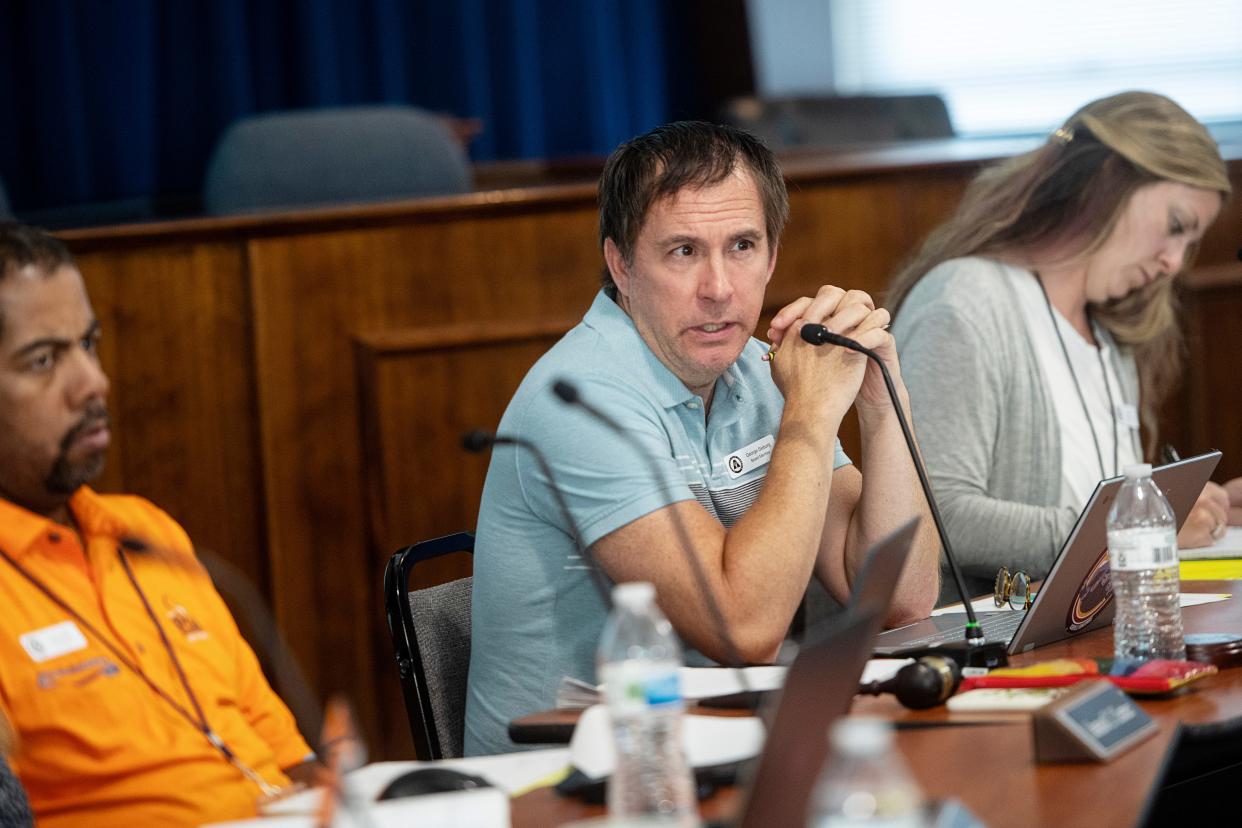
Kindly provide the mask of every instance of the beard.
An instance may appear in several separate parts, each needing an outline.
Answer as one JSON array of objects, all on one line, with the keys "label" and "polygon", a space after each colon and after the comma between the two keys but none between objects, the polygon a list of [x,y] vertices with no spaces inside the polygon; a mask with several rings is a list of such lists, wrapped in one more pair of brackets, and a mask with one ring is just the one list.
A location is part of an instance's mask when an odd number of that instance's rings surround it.
[{"label": "beard", "polygon": [[89,407],[82,420],[71,429],[62,440],[57,456],[49,473],[44,482],[45,491],[57,495],[71,495],[79,488],[97,478],[102,471],[105,461],[105,452],[101,451],[91,454],[76,462],[70,459],[69,452],[74,442],[84,433],[101,425],[109,426],[110,418],[105,405],[100,403]]}]

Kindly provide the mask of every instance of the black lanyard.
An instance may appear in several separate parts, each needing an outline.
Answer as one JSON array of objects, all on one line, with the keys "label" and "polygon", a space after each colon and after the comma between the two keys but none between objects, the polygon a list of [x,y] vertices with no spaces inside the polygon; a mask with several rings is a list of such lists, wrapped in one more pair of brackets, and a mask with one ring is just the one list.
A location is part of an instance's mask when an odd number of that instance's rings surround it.
[{"label": "black lanyard", "polygon": [[111,641],[41,580],[11,557],[4,549],[0,548],[0,556],[32,585],[85,629],[116,658],[119,663],[142,680],[160,698],[204,735],[207,740],[225,759],[259,787],[265,796],[277,796],[281,790],[272,785],[239,759],[236,755],[211,727],[171,643],[132,571],[123,548],[118,545],[117,552],[121,565],[157,632],[194,710],[193,714],[153,681],[139,666],[134,663]]},{"label": "black lanyard", "polygon": [[[1086,399],[1080,385],[1065,342],[1058,325],[1055,312],[1039,273],[1034,275],[1044,297],[1053,329],[1059,343],[1093,441],[1100,470],[1100,479],[1105,479],[1109,477],[1104,465],[1103,455]],[[1119,440],[1117,432],[1116,410],[1102,351],[1097,345],[1096,352],[1101,370],[1107,398],[1113,441],[1113,476],[1117,476],[1119,463]],[[1090,315],[1087,324],[1091,324]]]}]

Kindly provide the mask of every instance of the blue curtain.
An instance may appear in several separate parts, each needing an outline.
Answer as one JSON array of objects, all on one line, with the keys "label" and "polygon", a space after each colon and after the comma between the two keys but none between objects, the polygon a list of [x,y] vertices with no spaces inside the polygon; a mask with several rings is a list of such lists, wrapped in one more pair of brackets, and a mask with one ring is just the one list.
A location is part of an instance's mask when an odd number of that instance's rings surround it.
[{"label": "blue curtain", "polygon": [[0,132],[0,174],[17,211],[116,199],[198,192],[212,146],[226,127],[240,116],[271,110],[397,101],[484,122],[485,130],[471,147],[475,160],[607,153],[621,141],[668,119],[679,53],[669,41],[677,26],[668,5],[655,0],[217,0],[0,0],[0,111],[7,116]]}]

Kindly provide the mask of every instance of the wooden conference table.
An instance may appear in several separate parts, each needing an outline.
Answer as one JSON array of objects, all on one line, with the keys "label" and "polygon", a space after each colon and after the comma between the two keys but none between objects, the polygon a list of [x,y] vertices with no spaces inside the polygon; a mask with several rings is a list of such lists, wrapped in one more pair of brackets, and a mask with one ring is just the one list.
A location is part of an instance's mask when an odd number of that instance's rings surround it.
[{"label": "wooden conference table", "polygon": [[[928,797],[959,799],[986,824],[1011,828],[1061,825],[1140,826],[1168,777],[1175,754],[1181,759],[1198,744],[1215,745],[1209,764],[1215,769],[1242,761],[1242,669],[1234,668],[1196,682],[1174,697],[1139,701],[1160,727],[1158,735],[1108,763],[1035,764],[1029,715],[953,714],[942,707],[927,711],[907,711],[890,697],[856,699],[850,712],[882,716],[898,723],[897,744]],[[1242,633],[1242,581],[1185,581],[1184,592],[1232,593],[1231,599],[1183,609],[1185,631]],[[556,825],[604,813],[602,809],[560,797],[549,787],[516,798],[511,805],[513,828]],[[1111,657],[1112,629],[1108,627],[1012,658],[1014,666],[1059,657]],[[741,791],[729,787],[700,804],[704,819],[720,819],[737,811]],[[553,724],[567,714],[551,712],[518,720],[526,724]]]}]

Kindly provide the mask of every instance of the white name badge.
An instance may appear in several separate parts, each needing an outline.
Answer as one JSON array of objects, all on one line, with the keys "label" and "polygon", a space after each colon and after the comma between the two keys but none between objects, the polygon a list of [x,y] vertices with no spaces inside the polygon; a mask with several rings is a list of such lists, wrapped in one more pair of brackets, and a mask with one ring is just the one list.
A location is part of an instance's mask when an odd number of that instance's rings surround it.
[{"label": "white name badge", "polygon": [[767,464],[770,460],[774,445],[774,436],[770,434],[736,451],[725,458],[725,468],[731,478],[736,479],[759,467]]},{"label": "white name badge", "polygon": [[1138,430],[1140,426],[1137,408],[1132,404],[1122,402],[1116,405],[1116,415],[1119,422],[1124,426],[1132,430]]},{"label": "white name badge", "polygon": [[35,662],[43,662],[87,647],[87,641],[73,621],[68,620],[57,624],[23,634],[19,638],[21,645]]}]

